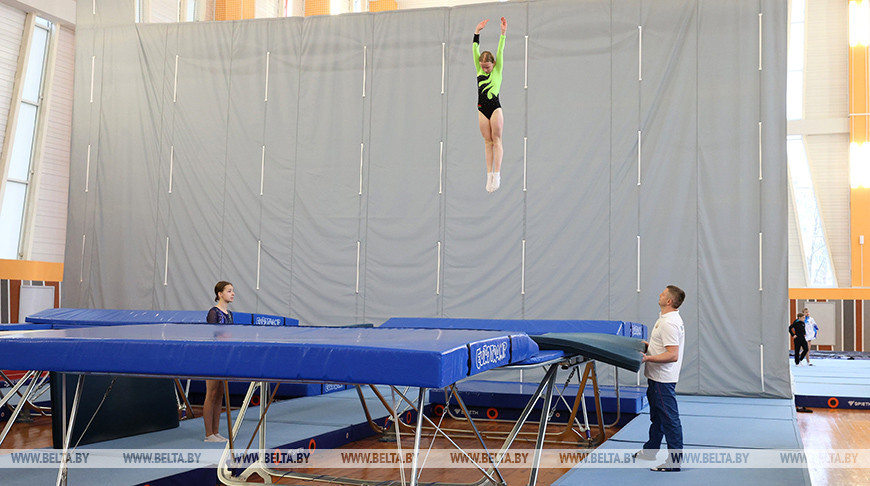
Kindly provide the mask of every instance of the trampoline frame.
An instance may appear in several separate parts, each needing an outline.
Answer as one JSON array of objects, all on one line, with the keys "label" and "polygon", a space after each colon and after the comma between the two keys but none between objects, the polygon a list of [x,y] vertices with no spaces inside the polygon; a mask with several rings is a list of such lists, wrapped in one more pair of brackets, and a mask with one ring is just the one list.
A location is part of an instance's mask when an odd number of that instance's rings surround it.
[{"label": "trampoline frame", "polygon": [[[471,436],[477,439],[486,451],[490,465],[484,465],[468,459],[483,475],[478,481],[470,483],[438,483],[447,486],[475,486],[485,484],[506,484],[498,467],[521,432],[522,427],[526,425],[537,401],[544,399],[543,410],[550,410],[558,369],[586,365],[585,378],[591,374],[597,392],[597,381],[594,374],[594,361],[581,356],[558,358],[536,366],[546,366],[547,371],[516,422],[502,443],[498,452],[493,455],[486,449],[484,438],[473,419],[469,415],[468,422],[472,427]],[[268,382],[252,382],[231,431],[231,436],[218,465],[218,478],[222,484],[233,486],[249,484],[248,479],[255,475],[267,481],[277,478],[357,486],[371,484],[370,480],[297,472],[284,472],[267,467],[265,461],[266,411],[269,405],[262,400],[259,405],[260,421],[258,425],[259,445],[259,460],[235,476],[227,461],[232,451],[232,446],[256,389],[268,390]],[[424,427],[433,429],[432,441],[440,434],[449,441],[459,452],[466,453],[452,438],[456,430],[444,429],[423,413],[423,406],[428,388],[419,387],[416,400],[411,399],[394,385],[390,385],[391,390],[400,397],[403,402],[416,412],[416,424],[413,428],[414,442],[409,485],[416,486],[419,482],[419,476],[422,471],[419,461],[421,453],[420,448]],[[549,413],[543,413],[538,424],[534,455],[528,483],[531,486],[536,485],[544,441],[549,420]],[[377,398],[386,408],[397,427],[406,426],[400,419],[399,407],[392,407],[373,385]],[[384,433],[388,429],[375,424],[359,384],[355,384],[369,424],[377,433]],[[468,413],[454,382],[450,387],[460,407]],[[378,482],[379,485],[399,486],[406,484],[403,480]],[[596,400],[600,414],[600,401],[596,392]],[[405,464],[400,462],[399,467],[404,470]],[[504,368],[518,367],[518,365],[509,365]],[[459,431],[466,433],[465,439],[469,437],[468,431]],[[401,437],[396,437],[400,444]]]}]

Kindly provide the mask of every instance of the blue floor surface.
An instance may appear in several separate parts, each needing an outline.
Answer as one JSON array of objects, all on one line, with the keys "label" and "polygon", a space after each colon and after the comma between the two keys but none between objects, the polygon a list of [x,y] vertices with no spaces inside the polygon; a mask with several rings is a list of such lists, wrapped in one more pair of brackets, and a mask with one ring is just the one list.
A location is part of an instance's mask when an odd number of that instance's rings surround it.
[{"label": "blue floor surface", "polygon": [[812,361],[813,366],[795,366],[792,360],[791,369],[794,381],[795,403],[799,406],[821,408],[870,409],[870,360],[823,359],[815,358]]},{"label": "blue floor surface", "polygon": [[[771,399],[679,396],[686,448],[802,449],[796,422],[793,401]],[[278,402],[272,405],[268,419],[267,446],[271,448],[331,433],[347,434],[347,439],[354,440],[354,430],[366,421],[355,390],[351,390]],[[608,484],[698,484],[725,485],[742,484],[797,485],[810,484],[807,469],[685,468],[681,473],[655,473],[645,468],[599,468],[581,463],[553,484],[566,485],[603,483]],[[178,428],[81,447],[77,451],[98,454],[100,449],[122,449],[140,451],[151,449],[222,449],[224,445],[202,443],[203,427],[201,419],[182,421]],[[182,469],[70,469],[68,485],[134,485],[179,473]],[[602,452],[638,450],[646,439],[649,413],[645,410],[597,450]],[[2,485],[54,484],[57,472],[54,468],[39,469],[3,469]],[[256,425],[257,417],[256,409],[250,409],[239,437],[242,443],[247,443]],[[370,390],[365,391],[373,417],[382,417],[387,414]],[[657,462],[649,461],[648,467],[656,465],[665,458],[662,451]],[[390,401],[389,389],[381,387],[383,395]],[[417,392],[413,391],[406,396],[415,397]]]},{"label": "blue floor surface", "polygon": [[[803,449],[795,417],[795,408],[792,400],[778,399],[679,396],[678,399],[686,449],[723,449],[727,448],[750,449]],[[584,463],[579,464],[553,484],[567,486],[579,484],[709,485],[752,485],[756,484],[794,486],[811,484],[807,468],[684,467],[681,472],[654,472],[647,469],[664,462],[666,454],[663,449],[656,460],[643,461],[645,467],[602,467]],[[647,409],[600,447],[595,452],[639,450],[648,437],[649,417]]]}]

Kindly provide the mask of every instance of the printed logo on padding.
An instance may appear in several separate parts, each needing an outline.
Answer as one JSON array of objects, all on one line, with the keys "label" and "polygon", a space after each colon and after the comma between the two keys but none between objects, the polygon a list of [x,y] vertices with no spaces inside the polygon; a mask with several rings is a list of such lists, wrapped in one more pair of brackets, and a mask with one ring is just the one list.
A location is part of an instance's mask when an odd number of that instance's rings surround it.
[{"label": "printed logo on padding", "polygon": [[469,345],[471,375],[486,370],[498,367],[510,363],[510,344],[508,336],[485,341],[473,343]]}]

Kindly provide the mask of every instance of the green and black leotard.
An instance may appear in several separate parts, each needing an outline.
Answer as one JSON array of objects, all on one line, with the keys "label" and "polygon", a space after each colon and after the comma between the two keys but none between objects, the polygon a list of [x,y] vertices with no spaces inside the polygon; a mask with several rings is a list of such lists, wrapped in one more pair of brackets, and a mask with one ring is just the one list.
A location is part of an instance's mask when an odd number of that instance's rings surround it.
[{"label": "green and black leotard", "polygon": [[475,66],[477,71],[478,89],[478,110],[488,119],[490,119],[494,111],[501,107],[500,102],[498,97],[502,80],[503,58],[503,53],[505,42],[505,35],[500,36],[499,44],[493,69],[489,74],[485,73],[481,68],[479,59],[480,55],[479,42],[479,34],[474,34],[473,51]]}]

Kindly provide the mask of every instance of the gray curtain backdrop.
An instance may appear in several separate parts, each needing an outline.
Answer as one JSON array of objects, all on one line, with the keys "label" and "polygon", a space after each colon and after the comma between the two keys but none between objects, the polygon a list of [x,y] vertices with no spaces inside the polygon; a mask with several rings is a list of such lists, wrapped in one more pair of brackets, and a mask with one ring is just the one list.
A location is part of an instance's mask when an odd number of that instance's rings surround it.
[{"label": "gray curtain backdrop", "polygon": [[[657,317],[657,296],[668,283],[682,286],[689,295],[681,310],[687,331],[685,361],[678,390],[683,393],[790,397],[787,358],[785,99],[786,2],[781,0],[533,1],[342,16],[165,25],[134,25],[131,7],[109,0],[79,3],[70,201],[63,306],[206,310],[217,279],[235,283],[237,310],[292,316],[307,324],[379,323],[392,316],[590,319],[632,320],[652,325]],[[482,49],[496,51],[501,15],[509,19],[501,100],[505,119],[501,190],[486,194],[483,144],[478,127],[471,36],[480,19],[492,19],[481,35]]]}]

